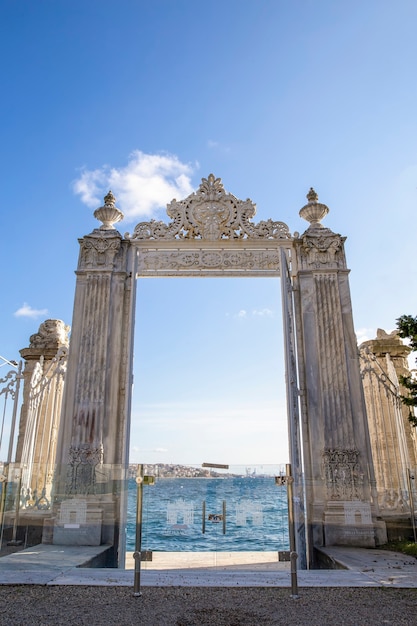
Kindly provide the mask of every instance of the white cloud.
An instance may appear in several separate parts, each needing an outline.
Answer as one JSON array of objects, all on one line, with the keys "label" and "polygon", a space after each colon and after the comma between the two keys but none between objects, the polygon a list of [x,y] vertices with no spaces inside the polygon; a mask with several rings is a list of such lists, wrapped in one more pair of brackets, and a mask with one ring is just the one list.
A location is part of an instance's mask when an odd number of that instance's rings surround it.
[{"label": "white cloud", "polygon": [[230,147],[218,141],[209,139],[207,142],[207,147],[212,150],[216,150],[224,153],[228,153],[231,151]]},{"label": "white cloud", "polygon": [[262,308],[264,309],[256,310],[256,309],[252,311],[252,315],[254,316],[263,317],[273,317],[274,315],[273,311],[272,310],[267,308]]},{"label": "white cloud", "polygon": [[15,317],[22,317],[37,318],[43,316],[48,315],[48,309],[34,309],[26,303],[24,303],[23,306],[18,309],[14,314]]},{"label": "white cloud", "polygon": [[193,166],[181,162],[177,156],[168,153],[156,154],[149,154],[136,150],[130,155],[127,165],[119,168],[115,168],[105,165],[98,169],[92,170],[84,169],[78,179],[74,180],[73,187],[76,194],[80,195],[82,202],[93,209],[103,204],[103,196],[111,189],[117,199],[117,205],[124,214],[127,221],[136,218],[150,218],[174,198],[180,200],[192,193],[191,176],[197,164]]},{"label": "white cloud", "polygon": [[[263,317],[274,318],[274,311],[268,308],[264,308],[262,309],[255,309],[248,313],[248,310],[242,309],[237,313],[233,315],[234,318],[243,319],[247,319],[250,317],[255,318],[259,317]],[[226,315],[229,316],[228,312]]]}]

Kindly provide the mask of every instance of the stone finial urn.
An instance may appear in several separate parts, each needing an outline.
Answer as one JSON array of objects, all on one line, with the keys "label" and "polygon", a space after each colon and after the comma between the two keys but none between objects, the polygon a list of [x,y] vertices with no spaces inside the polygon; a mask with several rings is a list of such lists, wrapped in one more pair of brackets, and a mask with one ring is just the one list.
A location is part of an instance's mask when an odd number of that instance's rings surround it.
[{"label": "stone finial urn", "polygon": [[110,190],[104,198],[104,205],[95,210],[94,215],[95,218],[102,222],[102,225],[100,226],[100,230],[115,230],[114,224],[122,220],[125,215],[115,206],[116,199],[111,190]]},{"label": "stone finial urn", "polygon": [[321,220],[328,214],[329,208],[324,204],[318,202],[318,195],[312,187],[311,187],[307,195],[308,204],[304,205],[299,212],[300,217],[304,219],[309,222],[311,226],[318,227],[322,228]]}]

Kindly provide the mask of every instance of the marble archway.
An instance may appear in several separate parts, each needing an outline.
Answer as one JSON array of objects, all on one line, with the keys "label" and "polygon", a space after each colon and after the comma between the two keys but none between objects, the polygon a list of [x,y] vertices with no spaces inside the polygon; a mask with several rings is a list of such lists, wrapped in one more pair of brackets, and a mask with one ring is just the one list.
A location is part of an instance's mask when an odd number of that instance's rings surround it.
[{"label": "marble archway", "polygon": [[242,201],[226,191],[220,179],[210,175],[193,194],[181,201],[174,200],[166,207],[170,222],[154,221],[138,223],[132,234],[123,236],[113,226],[123,218],[111,192],[105,197],[105,204],[93,214],[103,225],[81,239],[69,359],[57,456],[58,463],[55,491],[57,504],[71,498],[88,498],[94,520],[101,511],[102,541],[114,544],[114,565],[123,563],[123,494],[118,485],[123,481],[128,461],[131,383],[136,278],[143,276],[281,276],[287,376],[287,396],[290,452],[295,484],[297,540],[301,564],[307,566],[314,563],[314,547],[337,544],[342,545],[374,546],[383,530],[377,520],[375,485],[356,341],[353,326],[351,302],[343,238],[320,223],[329,211],[311,188],[300,214],[310,225],[303,234],[291,233],[284,222],[270,220],[254,223],[255,205],[249,200]]}]

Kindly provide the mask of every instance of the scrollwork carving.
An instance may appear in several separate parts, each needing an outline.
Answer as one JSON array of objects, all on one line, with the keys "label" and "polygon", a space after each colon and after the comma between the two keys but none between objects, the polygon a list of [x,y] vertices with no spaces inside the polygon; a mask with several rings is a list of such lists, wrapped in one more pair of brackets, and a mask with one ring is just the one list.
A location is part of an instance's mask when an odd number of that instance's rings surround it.
[{"label": "scrollwork carving", "polygon": [[226,250],[222,249],[162,250],[153,250],[141,249],[138,265],[138,272],[143,275],[155,275],[173,272],[187,274],[197,273],[201,271],[214,271],[228,273],[232,270],[244,274],[248,272],[269,273],[279,276],[280,262],[278,250]]},{"label": "scrollwork carving", "polygon": [[125,237],[138,240],[155,239],[200,239],[208,241],[215,241],[223,239],[292,239],[288,227],[285,223],[271,220],[263,221],[255,224],[250,221],[256,212],[256,208],[250,199],[243,201],[225,191],[221,179],[211,174],[207,178],[203,178],[198,190],[182,201],[173,200],[167,207],[167,214],[172,220],[169,224],[159,221],[141,222],[136,226],[132,235]]}]

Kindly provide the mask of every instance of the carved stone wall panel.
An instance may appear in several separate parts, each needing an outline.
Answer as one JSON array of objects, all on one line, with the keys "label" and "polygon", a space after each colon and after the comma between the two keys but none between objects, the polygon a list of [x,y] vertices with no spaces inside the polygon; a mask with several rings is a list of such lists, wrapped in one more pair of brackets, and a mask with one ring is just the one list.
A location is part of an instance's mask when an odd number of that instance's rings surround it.
[{"label": "carved stone wall panel", "polygon": [[359,460],[360,454],[358,450],[354,449],[337,449],[327,449],[322,453],[325,481],[327,489],[327,495],[330,500],[338,500],[342,501],[361,500],[363,497],[363,472]]},{"label": "carved stone wall panel", "polygon": [[104,453],[103,445],[101,444],[96,447],[89,444],[81,444],[77,446],[71,445],[68,452],[68,464],[66,493],[69,495],[94,495],[96,486],[96,467],[103,463]]},{"label": "carved stone wall panel", "polygon": [[245,276],[249,275],[258,276],[280,276],[280,260],[279,249],[245,249],[241,250],[204,248],[197,248],[168,250],[148,249],[141,248],[138,253],[138,276],[149,276],[174,275],[179,276],[206,275]]}]

